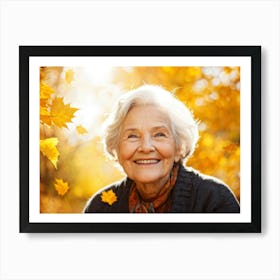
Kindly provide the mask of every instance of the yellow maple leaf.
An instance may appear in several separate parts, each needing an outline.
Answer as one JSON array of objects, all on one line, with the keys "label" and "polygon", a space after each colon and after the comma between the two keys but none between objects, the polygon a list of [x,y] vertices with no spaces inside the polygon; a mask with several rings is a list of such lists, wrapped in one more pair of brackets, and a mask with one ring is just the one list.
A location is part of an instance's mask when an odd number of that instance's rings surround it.
[{"label": "yellow maple leaf", "polygon": [[110,204],[108,205],[112,205],[115,202],[117,201],[117,197],[115,193],[114,194],[113,190],[108,190],[110,191],[103,191],[101,195],[101,200],[104,202]]},{"label": "yellow maple leaf", "polygon": [[63,181],[62,179],[56,179],[56,183],[54,185],[57,192],[60,196],[63,196],[68,192],[69,188],[68,183]]},{"label": "yellow maple leaf", "polygon": [[75,108],[71,108],[69,104],[65,104],[63,101],[63,98],[58,98],[58,97],[54,99],[51,106],[50,107],[50,112],[52,123],[61,128],[62,127],[67,127],[66,123],[71,122],[73,117],[74,117],[74,113],[79,109]]},{"label": "yellow maple leaf", "polygon": [[80,125],[76,127],[77,132],[81,135],[86,134],[89,132],[81,125]]},{"label": "yellow maple leaf", "polygon": [[42,107],[46,106],[47,102],[48,103],[51,96],[54,92],[54,90],[49,86],[45,83],[41,82],[40,83],[40,104]]},{"label": "yellow maple leaf", "polygon": [[40,106],[40,121],[41,121],[46,124],[50,126],[52,124],[51,119],[50,113],[49,110],[45,107]]},{"label": "yellow maple leaf", "polygon": [[70,69],[66,71],[65,74],[65,79],[66,83],[71,84],[71,83],[74,79],[74,71],[71,69]]},{"label": "yellow maple leaf", "polygon": [[59,154],[59,152],[57,149],[58,139],[55,137],[51,137],[53,138],[49,138],[41,140],[40,141],[40,150],[44,156],[46,156],[57,169],[57,162]]}]

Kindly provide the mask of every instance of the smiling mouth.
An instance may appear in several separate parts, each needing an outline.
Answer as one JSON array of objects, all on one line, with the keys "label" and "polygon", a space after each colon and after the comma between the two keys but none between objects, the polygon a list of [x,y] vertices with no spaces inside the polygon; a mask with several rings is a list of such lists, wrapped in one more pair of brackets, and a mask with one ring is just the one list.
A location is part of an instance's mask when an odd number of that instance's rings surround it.
[{"label": "smiling mouth", "polygon": [[159,162],[160,162],[160,160],[154,159],[147,159],[143,160],[138,160],[134,161],[136,164],[143,165],[155,164]]}]

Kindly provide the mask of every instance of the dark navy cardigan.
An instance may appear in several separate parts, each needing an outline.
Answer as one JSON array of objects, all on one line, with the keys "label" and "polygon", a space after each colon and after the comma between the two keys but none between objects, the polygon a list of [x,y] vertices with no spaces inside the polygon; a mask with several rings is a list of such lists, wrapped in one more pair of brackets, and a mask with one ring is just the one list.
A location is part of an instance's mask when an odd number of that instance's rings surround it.
[{"label": "dark navy cardigan", "polygon": [[[228,187],[220,181],[212,177],[203,175],[192,169],[186,169],[184,166],[180,165],[176,182],[172,194],[172,207],[171,212],[176,213],[239,213],[240,211],[239,203],[234,195]],[[106,187],[93,196],[88,202],[84,210],[85,213],[129,213],[128,204],[129,192],[132,181],[128,178],[127,178],[119,182]],[[101,192],[111,190],[117,195],[117,201],[110,205],[107,203],[101,201]]]}]

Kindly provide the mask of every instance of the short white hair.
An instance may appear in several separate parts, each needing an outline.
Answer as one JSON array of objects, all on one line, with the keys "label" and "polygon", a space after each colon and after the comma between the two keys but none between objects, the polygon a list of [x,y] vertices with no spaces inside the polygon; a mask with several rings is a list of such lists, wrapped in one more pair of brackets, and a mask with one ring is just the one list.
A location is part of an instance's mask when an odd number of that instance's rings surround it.
[{"label": "short white hair", "polygon": [[117,159],[117,151],[119,142],[121,127],[129,111],[134,107],[141,105],[154,105],[164,110],[169,118],[173,135],[176,142],[176,145],[180,152],[180,159],[183,163],[193,153],[199,136],[198,131],[198,125],[189,109],[170,92],[159,86],[149,85],[145,85],[121,95],[113,110],[105,122],[103,140],[105,147],[105,151],[113,158]]}]

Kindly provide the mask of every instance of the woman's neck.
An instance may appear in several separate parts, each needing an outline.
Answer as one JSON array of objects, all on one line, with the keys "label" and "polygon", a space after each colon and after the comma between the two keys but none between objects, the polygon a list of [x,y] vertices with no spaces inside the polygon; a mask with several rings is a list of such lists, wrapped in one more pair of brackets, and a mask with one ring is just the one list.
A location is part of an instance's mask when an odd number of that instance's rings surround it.
[{"label": "woman's neck", "polygon": [[151,202],[157,198],[160,194],[161,191],[165,185],[168,181],[170,177],[169,175],[163,178],[159,181],[151,183],[145,183],[135,182],[136,184],[136,188],[143,201],[150,202]]}]

